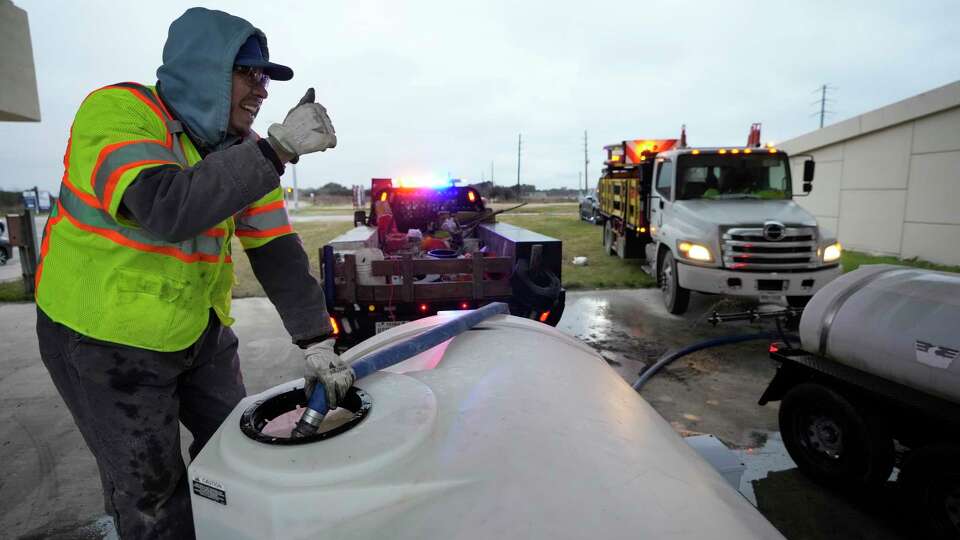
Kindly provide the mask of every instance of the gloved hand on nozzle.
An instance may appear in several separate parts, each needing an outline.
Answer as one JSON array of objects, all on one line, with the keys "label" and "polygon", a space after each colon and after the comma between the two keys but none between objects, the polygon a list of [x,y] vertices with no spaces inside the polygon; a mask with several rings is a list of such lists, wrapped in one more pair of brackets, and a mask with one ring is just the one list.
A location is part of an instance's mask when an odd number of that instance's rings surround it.
[{"label": "gloved hand on nozzle", "polygon": [[325,150],[336,146],[337,142],[335,131],[324,107],[315,101],[315,94],[314,89],[310,88],[297,105],[289,111],[282,124],[273,123],[268,129],[268,140],[272,147],[276,150],[282,161],[296,163],[301,155]]},{"label": "gloved hand on nozzle", "polygon": [[[335,340],[329,339],[322,342],[313,344],[304,350],[305,366],[304,376],[306,381],[305,390],[308,400],[312,393],[318,381],[325,388],[327,404],[330,410],[336,409],[340,404],[355,380],[355,375],[351,367],[342,360],[334,351]],[[323,413],[327,411],[317,411]]]}]

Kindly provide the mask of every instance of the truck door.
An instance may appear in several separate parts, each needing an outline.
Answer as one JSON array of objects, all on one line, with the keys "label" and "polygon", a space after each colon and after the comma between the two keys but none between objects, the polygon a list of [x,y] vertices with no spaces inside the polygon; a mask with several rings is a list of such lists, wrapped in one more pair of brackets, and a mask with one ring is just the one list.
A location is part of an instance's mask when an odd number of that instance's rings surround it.
[{"label": "truck door", "polygon": [[651,195],[650,215],[651,237],[661,242],[665,242],[663,227],[664,222],[669,223],[669,219],[672,202],[673,180],[673,162],[668,159],[662,158],[657,160],[658,164],[655,173],[654,189]]}]

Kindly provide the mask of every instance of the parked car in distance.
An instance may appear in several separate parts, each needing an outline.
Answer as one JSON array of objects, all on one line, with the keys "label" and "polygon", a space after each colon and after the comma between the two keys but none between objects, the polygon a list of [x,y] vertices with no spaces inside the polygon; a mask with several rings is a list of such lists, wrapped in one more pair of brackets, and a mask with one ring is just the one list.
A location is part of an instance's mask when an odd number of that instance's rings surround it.
[{"label": "parked car in distance", "polygon": [[12,256],[12,248],[9,242],[7,235],[0,233],[0,266],[5,265]]},{"label": "parked car in distance", "polygon": [[581,220],[596,223],[598,223],[599,211],[599,207],[596,195],[595,193],[591,192],[580,199],[579,206],[579,215]]}]

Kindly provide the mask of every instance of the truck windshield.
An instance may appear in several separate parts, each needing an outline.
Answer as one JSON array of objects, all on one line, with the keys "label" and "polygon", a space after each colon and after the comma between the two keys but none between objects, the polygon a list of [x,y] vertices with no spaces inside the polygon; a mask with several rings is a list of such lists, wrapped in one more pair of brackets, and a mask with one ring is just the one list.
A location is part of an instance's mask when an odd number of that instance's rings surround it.
[{"label": "truck windshield", "polygon": [[762,199],[775,200],[791,198],[791,181],[789,168],[784,155],[757,154],[736,156],[713,154],[689,155],[681,155],[678,160],[677,183],[677,198],[682,200],[699,199]]}]

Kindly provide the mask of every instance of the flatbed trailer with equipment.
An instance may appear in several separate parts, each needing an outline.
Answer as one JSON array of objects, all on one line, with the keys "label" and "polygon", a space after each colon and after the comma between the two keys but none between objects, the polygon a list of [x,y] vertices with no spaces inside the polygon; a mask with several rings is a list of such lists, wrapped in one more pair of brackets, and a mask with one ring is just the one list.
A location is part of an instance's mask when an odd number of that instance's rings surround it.
[{"label": "flatbed trailer with equipment", "polygon": [[378,333],[410,321],[434,315],[441,311],[474,309],[495,301],[506,302],[512,314],[555,326],[564,312],[565,292],[561,285],[562,241],[495,220],[497,213],[488,209],[480,194],[472,188],[447,184],[429,187],[395,185],[391,179],[373,179],[370,214],[359,212],[355,217],[355,228],[336,238],[321,249],[321,273],[332,319],[337,332],[337,348],[344,350]]}]

